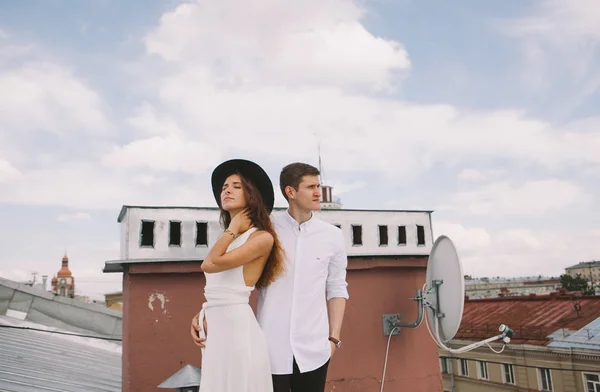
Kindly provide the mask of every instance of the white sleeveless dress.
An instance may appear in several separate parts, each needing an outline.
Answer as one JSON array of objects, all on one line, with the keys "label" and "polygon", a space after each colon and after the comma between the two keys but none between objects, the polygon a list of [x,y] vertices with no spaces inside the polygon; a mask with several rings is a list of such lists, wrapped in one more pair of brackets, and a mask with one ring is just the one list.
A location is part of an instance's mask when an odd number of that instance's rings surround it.
[{"label": "white sleeveless dress", "polygon": [[[206,317],[208,334],[202,354],[202,362],[200,392],[272,392],[273,388],[268,349],[264,335],[249,304],[249,297],[254,288],[246,286],[243,275],[243,266],[217,273],[206,273],[205,302],[200,313],[200,337],[206,337],[202,321]],[[244,244],[256,228],[251,228],[235,239],[228,248],[228,252]]]}]

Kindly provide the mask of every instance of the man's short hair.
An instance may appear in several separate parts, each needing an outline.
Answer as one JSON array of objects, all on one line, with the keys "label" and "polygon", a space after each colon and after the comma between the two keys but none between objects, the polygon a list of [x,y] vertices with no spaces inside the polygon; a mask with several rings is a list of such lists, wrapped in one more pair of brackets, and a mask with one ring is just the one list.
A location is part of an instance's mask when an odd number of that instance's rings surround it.
[{"label": "man's short hair", "polygon": [[280,174],[280,185],[281,191],[286,200],[288,200],[288,197],[285,192],[285,187],[290,186],[297,191],[302,180],[304,176],[320,176],[320,171],[315,167],[305,163],[296,162],[289,164],[283,168]]}]

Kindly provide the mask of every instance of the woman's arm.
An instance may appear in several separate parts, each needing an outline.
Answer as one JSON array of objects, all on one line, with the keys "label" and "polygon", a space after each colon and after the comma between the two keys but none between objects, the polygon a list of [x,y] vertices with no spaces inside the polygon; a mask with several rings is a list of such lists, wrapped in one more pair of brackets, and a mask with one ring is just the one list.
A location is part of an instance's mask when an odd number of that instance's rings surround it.
[{"label": "woman's arm", "polygon": [[273,246],[274,240],[272,235],[265,231],[257,231],[251,235],[249,239],[241,246],[231,251],[226,253],[227,248],[234,238],[230,234],[226,233],[221,236],[202,263],[201,268],[203,272],[214,273],[224,271],[246,264],[269,255]]}]

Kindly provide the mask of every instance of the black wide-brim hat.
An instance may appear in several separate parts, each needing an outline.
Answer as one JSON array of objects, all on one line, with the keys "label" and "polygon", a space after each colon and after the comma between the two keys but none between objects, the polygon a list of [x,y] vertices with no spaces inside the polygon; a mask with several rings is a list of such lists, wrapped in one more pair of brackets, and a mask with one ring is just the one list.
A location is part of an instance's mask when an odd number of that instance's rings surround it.
[{"label": "black wide-brim hat", "polygon": [[264,202],[269,213],[272,212],[274,204],[274,191],[272,182],[264,169],[254,162],[242,159],[232,159],[222,163],[214,169],[211,180],[212,184],[213,192],[216,202],[220,207],[220,197],[225,180],[231,175],[237,173],[241,174],[244,178],[253,183],[261,194]]}]

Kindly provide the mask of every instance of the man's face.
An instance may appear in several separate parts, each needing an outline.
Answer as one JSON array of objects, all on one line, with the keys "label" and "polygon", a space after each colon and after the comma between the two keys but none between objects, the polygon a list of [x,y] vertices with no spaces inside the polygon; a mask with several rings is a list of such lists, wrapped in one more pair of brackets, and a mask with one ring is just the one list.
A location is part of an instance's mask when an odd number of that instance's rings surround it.
[{"label": "man's face", "polygon": [[290,201],[294,203],[299,207],[304,210],[317,211],[321,209],[320,199],[321,195],[320,182],[318,176],[303,176],[297,191],[292,189],[293,195]]}]

